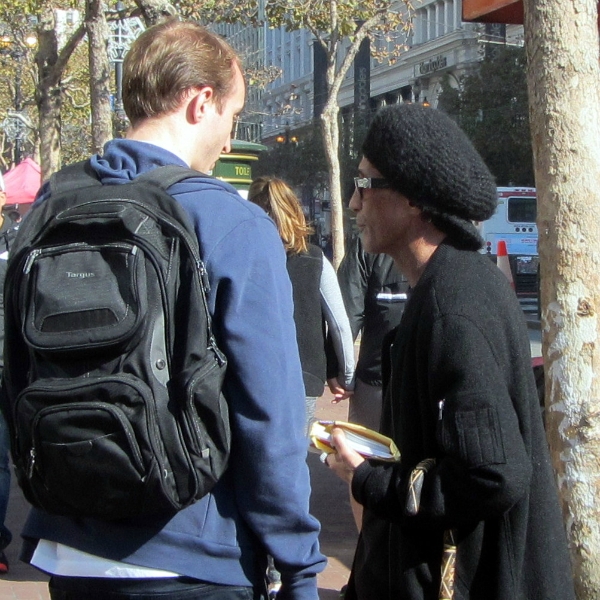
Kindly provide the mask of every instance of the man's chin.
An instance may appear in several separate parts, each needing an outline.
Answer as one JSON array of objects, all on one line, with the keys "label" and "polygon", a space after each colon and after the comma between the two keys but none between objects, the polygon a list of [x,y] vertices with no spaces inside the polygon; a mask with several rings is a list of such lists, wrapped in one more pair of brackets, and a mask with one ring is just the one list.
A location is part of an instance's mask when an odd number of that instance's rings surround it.
[{"label": "man's chin", "polygon": [[367,233],[366,234],[365,230],[361,230],[359,234],[360,236],[362,246],[364,250],[370,253],[377,253],[377,250],[373,249],[373,245],[371,240]]}]

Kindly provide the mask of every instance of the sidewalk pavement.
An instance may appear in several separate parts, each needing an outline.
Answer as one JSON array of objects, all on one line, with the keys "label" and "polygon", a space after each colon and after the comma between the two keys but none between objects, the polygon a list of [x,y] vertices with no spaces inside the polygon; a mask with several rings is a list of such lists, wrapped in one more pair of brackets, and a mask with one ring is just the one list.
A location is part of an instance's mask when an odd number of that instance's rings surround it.
[{"label": "sidewalk pavement", "polygon": [[[357,536],[350,506],[347,485],[336,477],[319,461],[318,455],[310,453],[308,459],[312,484],[311,512],[323,524],[320,539],[322,552],[328,557],[328,566],[318,577],[320,600],[338,600],[341,587],[347,582]],[[19,561],[18,556],[20,548],[20,532],[28,511],[27,505],[13,477],[6,524],[13,533],[13,541],[5,551],[10,565],[10,572],[0,578],[0,600],[49,600],[47,585],[48,577],[32,567]],[[335,405],[331,404],[331,396],[328,392],[317,401],[316,418],[346,420],[348,401]]]}]

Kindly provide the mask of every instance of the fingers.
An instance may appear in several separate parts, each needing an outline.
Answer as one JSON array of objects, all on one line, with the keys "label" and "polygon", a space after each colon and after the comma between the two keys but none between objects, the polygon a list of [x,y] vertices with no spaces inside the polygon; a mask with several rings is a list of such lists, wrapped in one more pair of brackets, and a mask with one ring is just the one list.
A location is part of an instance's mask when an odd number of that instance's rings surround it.
[{"label": "fingers", "polygon": [[343,430],[339,428],[334,427],[332,431],[332,442],[337,454],[340,458],[349,468],[353,470],[365,460],[362,456],[351,448],[348,444]]},{"label": "fingers", "polygon": [[336,404],[340,402],[349,398],[349,395],[339,393],[341,394],[336,394],[332,400],[330,401],[334,404]]},{"label": "fingers", "polygon": [[326,381],[331,392],[334,396],[332,403],[337,403],[350,397],[353,393],[353,391],[349,391],[344,388],[340,383],[339,378],[331,378]]}]

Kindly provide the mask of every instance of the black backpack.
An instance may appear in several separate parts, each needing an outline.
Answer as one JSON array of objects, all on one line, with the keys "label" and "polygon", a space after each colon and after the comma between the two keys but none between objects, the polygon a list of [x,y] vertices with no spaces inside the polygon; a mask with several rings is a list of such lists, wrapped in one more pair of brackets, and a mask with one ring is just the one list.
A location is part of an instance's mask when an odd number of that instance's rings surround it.
[{"label": "black backpack", "polygon": [[77,163],[53,175],[50,182],[51,198],[35,206],[23,221],[10,254],[5,290],[5,358],[3,407],[11,432],[11,451],[19,484],[30,504],[54,514],[110,520],[138,516],[172,514],[206,495],[226,469],[230,447],[230,430],[227,405],[221,391],[227,361],[213,338],[205,293],[209,286],[194,230],[184,209],[165,191],[172,183],[201,174],[178,166],[160,167],[125,184],[101,185],[87,163]]}]

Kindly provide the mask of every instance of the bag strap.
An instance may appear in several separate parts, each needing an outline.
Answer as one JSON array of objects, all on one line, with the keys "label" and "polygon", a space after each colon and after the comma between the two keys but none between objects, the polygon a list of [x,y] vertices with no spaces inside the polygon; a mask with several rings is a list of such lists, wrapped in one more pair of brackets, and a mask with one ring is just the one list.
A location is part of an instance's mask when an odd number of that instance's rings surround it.
[{"label": "bag strap", "polygon": [[197,177],[201,177],[205,178],[209,176],[199,171],[187,167],[176,165],[167,165],[154,168],[136,177],[134,181],[139,182],[148,182],[157,186],[166,191],[171,185],[188,178]]},{"label": "bag strap", "polygon": [[98,185],[102,185],[92,167],[89,159],[87,160],[78,162],[67,166],[52,174],[49,180],[49,186],[51,195],[55,195],[61,193],[75,190],[80,188]]},{"label": "bag strap", "polygon": [[[454,592],[457,544],[455,530],[449,529],[444,531],[443,538],[443,552],[441,562],[441,576],[438,600],[454,600],[455,596]],[[413,516],[417,515],[420,508],[421,496],[424,480],[428,471],[435,466],[436,460],[431,458],[420,461],[411,472],[409,478],[408,495],[406,503],[406,511],[408,515]]]},{"label": "bag strap", "polygon": [[[50,191],[53,195],[91,186],[102,185],[92,167],[89,159],[66,166],[52,175],[49,181]],[[155,168],[136,177],[132,182],[147,182],[155,185],[165,191],[172,185],[187,178],[196,177],[210,177],[200,171],[177,165],[166,165]]]}]

